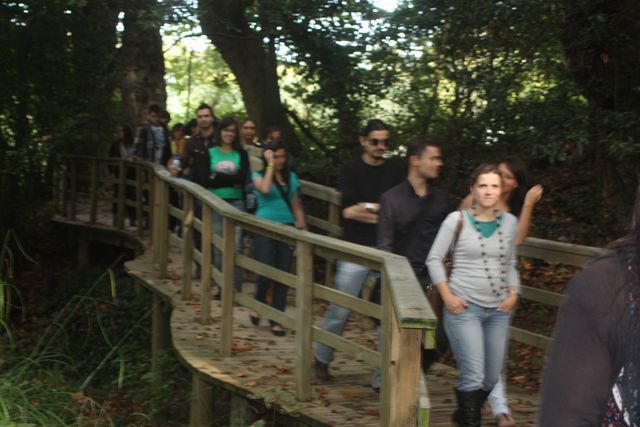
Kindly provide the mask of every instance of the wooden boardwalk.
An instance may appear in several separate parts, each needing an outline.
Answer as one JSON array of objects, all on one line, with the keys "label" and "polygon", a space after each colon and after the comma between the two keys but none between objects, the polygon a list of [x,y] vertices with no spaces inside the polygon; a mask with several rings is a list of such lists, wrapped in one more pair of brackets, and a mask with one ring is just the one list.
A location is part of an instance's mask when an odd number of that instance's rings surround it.
[{"label": "wooden boardwalk", "polygon": [[[159,279],[158,268],[152,261],[147,240],[136,236],[134,229],[118,232],[111,227],[110,205],[100,204],[97,224],[90,225],[87,210],[80,206],[76,222],[58,217],[58,221],[105,232],[126,233],[143,244],[145,251],[141,256],[124,264],[129,274],[172,306],[170,325],[172,344],[180,358],[193,370],[207,376],[208,381],[251,399],[261,399],[282,411],[299,416],[301,422],[314,425],[353,426],[380,426],[379,397],[370,387],[373,368],[352,356],[337,351],[331,368],[334,378],[327,382],[312,381],[312,399],[307,402],[296,401],[294,370],[295,352],[294,331],[289,331],[285,337],[276,337],[270,331],[265,320],[256,328],[250,323],[247,308],[237,306],[233,312],[233,357],[223,358],[218,355],[220,344],[220,303],[211,301],[211,322],[207,325],[200,323],[200,282],[193,280],[193,299],[184,302],[181,297],[181,254],[175,247],[169,250],[168,279]],[[451,414],[455,407],[454,390],[457,372],[452,367],[436,364],[426,378],[432,409],[430,426],[449,426]],[[533,426],[536,414],[537,395],[510,386],[508,396],[518,426]],[[376,332],[361,315],[352,316],[344,334],[356,343],[375,349]],[[322,320],[326,303],[316,303],[313,310],[314,324],[319,325]],[[254,284],[245,282],[242,292],[252,296]],[[295,290],[291,289],[288,310],[293,310]],[[489,416],[482,425],[496,425]]]}]

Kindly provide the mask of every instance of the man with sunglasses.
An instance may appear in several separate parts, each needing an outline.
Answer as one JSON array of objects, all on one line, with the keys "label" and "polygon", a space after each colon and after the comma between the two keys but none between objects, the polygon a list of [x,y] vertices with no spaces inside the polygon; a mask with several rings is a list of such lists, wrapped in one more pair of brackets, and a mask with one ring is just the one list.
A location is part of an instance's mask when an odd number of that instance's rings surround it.
[{"label": "man with sunglasses", "polygon": [[[404,168],[398,163],[385,159],[385,155],[390,147],[391,130],[382,120],[373,119],[369,121],[361,133],[359,140],[362,149],[362,153],[344,165],[341,171],[339,183],[342,197],[343,240],[371,247],[376,245],[376,228],[378,221],[379,199],[382,194],[402,181],[405,176]],[[354,296],[358,296],[370,272],[367,267],[345,261],[337,261],[334,285],[335,289]],[[351,310],[332,303],[326,310],[322,328],[337,335],[341,335]],[[318,379],[330,379],[328,365],[333,359],[334,349],[324,344],[315,342],[315,351],[314,372]],[[380,377],[376,374],[372,385],[375,390],[380,388]],[[379,276],[379,272],[372,272],[375,276]]]}]

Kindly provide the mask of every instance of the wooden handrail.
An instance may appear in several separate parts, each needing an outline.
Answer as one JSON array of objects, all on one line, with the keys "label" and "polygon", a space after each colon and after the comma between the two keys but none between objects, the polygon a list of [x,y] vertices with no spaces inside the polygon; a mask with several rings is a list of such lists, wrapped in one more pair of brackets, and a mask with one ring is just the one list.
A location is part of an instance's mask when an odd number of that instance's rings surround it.
[{"label": "wooden handrail", "polygon": [[[312,360],[311,341],[316,340],[329,344],[337,344],[342,349],[378,365],[375,351],[320,330],[312,324],[311,307],[318,294],[330,302],[348,302],[350,297],[329,291],[314,293],[314,288],[322,285],[313,282],[313,255],[358,262],[382,272],[382,317],[389,326],[384,326],[383,345],[381,354],[383,383],[381,397],[382,425],[415,425],[417,417],[419,365],[418,359],[421,343],[422,329],[434,330],[436,318],[407,260],[400,256],[265,220],[237,210],[212,193],[196,184],[180,178],[171,177],[164,167],[142,161],[132,162],[118,160],[116,182],[118,187],[116,227],[123,230],[127,200],[127,187],[132,182],[126,179],[127,168],[136,168],[136,199],[128,202],[136,207],[138,232],[142,232],[144,212],[149,216],[153,257],[159,268],[161,277],[166,277],[168,248],[172,241],[185,255],[184,270],[189,270],[189,258],[201,264],[203,278],[216,277],[222,288],[222,317],[221,356],[230,356],[233,339],[233,303],[243,305],[296,331],[296,393],[299,400],[311,399],[310,367]],[[297,249],[296,280],[296,318],[233,291],[233,275],[236,264],[251,271],[271,267],[235,254],[234,233],[237,225],[274,238],[294,243]],[[114,159],[85,156],[66,157],[71,174],[63,174],[63,201],[70,195],[72,216],[76,215],[76,203],[80,178],[76,168],[81,164],[91,164],[91,193],[98,187],[92,168],[114,163]],[[329,234],[339,234],[338,226],[340,195],[336,190],[304,181],[303,193],[329,203]],[[211,293],[209,280],[201,280],[201,323],[209,322]],[[167,218],[181,214],[185,232],[182,238],[169,234]],[[185,201],[182,209],[170,208],[169,191],[182,192]],[[212,267],[211,242],[222,252],[222,271]],[[200,252],[191,247],[193,228],[202,230],[202,244]],[[223,236],[216,235],[212,230],[213,214],[223,217]],[[183,299],[191,296],[191,278],[187,273],[183,287]],[[202,207],[201,221],[196,218],[194,206],[198,202]],[[90,194],[92,207],[98,200],[97,195]],[[364,312],[372,312],[371,304],[366,302]],[[350,308],[359,310],[359,304],[352,302]]]},{"label": "wooden handrail", "polygon": [[[233,318],[231,311],[234,303],[254,310],[263,316],[296,330],[296,389],[299,400],[310,399],[311,340],[320,341],[344,351],[383,369],[382,411],[383,425],[403,425],[414,422],[417,413],[419,366],[414,360],[420,345],[420,330],[427,330],[431,339],[436,326],[436,318],[406,258],[337,239],[342,231],[339,223],[341,196],[337,190],[307,181],[302,181],[302,194],[328,204],[327,218],[309,216],[310,225],[328,234],[322,235],[271,222],[237,210],[207,190],[187,180],[171,177],[164,167],[141,161],[133,162],[89,156],[64,157],[56,189],[56,204],[64,216],[75,219],[78,214],[78,197],[89,198],[89,220],[95,222],[97,201],[106,199],[116,204],[115,226],[123,230],[126,206],[135,207],[138,233],[143,235],[145,215],[149,223],[154,257],[161,273],[167,275],[166,258],[169,245],[179,246],[183,257],[183,300],[192,298],[190,263],[195,262],[202,266],[202,277],[211,277],[222,285],[222,335],[221,356],[230,356],[233,339]],[[344,305],[355,311],[383,319],[383,349],[380,353],[313,326],[309,317],[313,298],[321,298],[327,301]],[[276,269],[244,255],[236,254],[234,235],[236,226],[290,243],[298,249],[296,275]],[[235,266],[270,277],[296,289],[296,317],[280,312],[245,295],[233,293],[233,275]],[[368,302],[326,287],[332,280],[332,262],[337,259],[349,260],[382,272],[383,302],[381,309]],[[572,265],[580,267],[604,250],[598,248],[529,237],[518,249],[519,256]],[[523,285],[522,299],[559,307],[563,298],[562,294]],[[97,195],[101,178],[99,171],[108,164],[117,172],[116,178],[108,182],[118,187],[118,197],[109,199]],[[519,328],[511,327],[511,339],[545,349],[551,341],[549,337]],[[314,283],[311,268],[314,254],[327,260],[327,278],[325,284]],[[200,322],[209,322],[211,293],[209,280],[203,280]],[[167,223],[169,216],[179,219],[184,227],[182,237],[169,234]],[[183,208],[169,205],[170,190],[183,193]],[[212,218],[214,213],[223,217],[223,232],[220,236],[212,231]],[[221,270],[212,266],[212,244],[223,253]],[[193,249],[193,229],[203,233],[201,250]],[[126,186],[135,186],[135,200],[127,200]],[[136,172],[135,180],[126,179],[126,171],[132,167]],[[201,218],[196,217],[195,204],[202,206]],[[421,394],[424,402],[424,385]]]}]

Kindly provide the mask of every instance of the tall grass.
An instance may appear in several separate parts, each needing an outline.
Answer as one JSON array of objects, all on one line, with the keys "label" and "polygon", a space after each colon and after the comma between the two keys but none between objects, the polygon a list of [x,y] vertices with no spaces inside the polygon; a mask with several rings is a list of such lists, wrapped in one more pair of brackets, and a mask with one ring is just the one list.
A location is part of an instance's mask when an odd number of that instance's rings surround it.
[{"label": "tall grass", "polygon": [[101,336],[111,349],[77,387],[70,385],[65,373],[74,371],[73,361],[67,356],[53,349],[66,328],[86,302],[104,303],[104,300],[92,296],[98,287],[106,285],[111,289],[111,303],[117,304],[117,290],[113,267],[120,262],[120,257],[90,285],[82,295],[75,295],[58,311],[40,337],[30,355],[22,355],[17,351],[10,323],[13,310],[23,305],[16,306],[14,301],[21,301],[15,282],[16,253],[35,264],[38,263],[28,256],[16,235],[11,230],[6,233],[0,252],[0,336],[7,337],[0,345],[0,426],[26,427],[31,426],[70,426],[95,425],[99,419],[99,425],[114,425],[98,403],[91,399],[84,391],[94,379],[96,375],[116,354],[120,354],[120,371],[117,378],[120,387],[124,377],[125,360],[121,353],[122,347],[139,324],[149,317],[150,311],[140,316],[135,325],[113,344],[96,309]]}]

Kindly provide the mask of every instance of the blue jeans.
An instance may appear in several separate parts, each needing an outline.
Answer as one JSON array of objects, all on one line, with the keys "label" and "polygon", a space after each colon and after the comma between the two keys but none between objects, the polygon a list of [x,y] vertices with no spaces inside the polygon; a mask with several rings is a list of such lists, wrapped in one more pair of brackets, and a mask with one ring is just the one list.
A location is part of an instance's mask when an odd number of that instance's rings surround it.
[{"label": "blue jeans", "polygon": [[491,407],[492,414],[496,416],[500,414],[511,414],[508,404],[506,394],[506,387],[504,375],[501,374],[497,383],[488,397],[488,401]]},{"label": "blue jeans", "polygon": [[491,391],[498,381],[503,365],[507,344],[510,313],[501,312],[494,308],[485,308],[469,302],[469,307],[463,312],[454,314],[444,309],[444,327],[450,342],[460,372],[458,390],[463,391],[471,391],[480,389]]},{"label": "blue jeans", "polygon": [[[236,266],[234,270],[234,287],[237,292],[242,292],[242,287],[243,271],[240,267]],[[213,211],[213,227],[215,234],[221,234],[223,227],[223,217]],[[242,231],[241,227],[237,226],[235,232],[235,242],[236,252],[241,252],[242,238]],[[243,199],[234,199],[232,200],[226,200],[230,205],[243,212],[245,212],[245,207]],[[220,269],[221,263],[221,252],[217,249],[214,248],[213,253],[213,263],[216,268]]]},{"label": "blue jeans", "polygon": [[[370,273],[378,278],[380,272],[372,271],[367,267],[345,261],[337,261],[336,266],[336,273],[334,283],[335,289],[353,296],[358,296],[367,277]],[[330,304],[325,313],[325,317],[323,322],[321,328],[337,335],[342,335],[346,323],[351,312],[351,310],[336,304]],[[329,364],[333,359],[335,349],[325,344],[319,342],[315,342],[315,358],[319,361],[325,364]],[[379,387],[380,381],[380,376],[379,369],[375,371],[373,383],[373,387]]]},{"label": "blue jeans", "polygon": [[[277,240],[258,234],[255,234],[255,256],[258,261],[286,272],[290,272],[293,258],[293,247],[284,242]],[[286,307],[288,288],[287,286],[279,283],[273,283],[273,288],[271,306],[283,312]],[[255,297],[257,300],[264,303],[269,286],[272,282],[267,278],[263,276],[259,276],[257,280],[257,289]],[[270,320],[272,326],[278,323]]]}]

